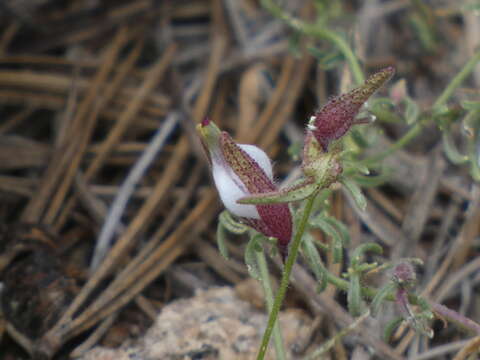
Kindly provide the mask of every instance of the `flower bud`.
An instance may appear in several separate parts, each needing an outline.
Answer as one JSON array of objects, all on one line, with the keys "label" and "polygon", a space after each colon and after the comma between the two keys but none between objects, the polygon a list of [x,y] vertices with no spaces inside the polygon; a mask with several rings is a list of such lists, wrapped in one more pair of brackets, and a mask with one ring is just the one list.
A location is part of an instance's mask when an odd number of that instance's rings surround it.
[{"label": "flower bud", "polygon": [[375,91],[383,85],[386,81],[392,77],[395,71],[393,67],[388,67],[369,77],[361,86],[354,89],[349,92],[332,99],[311,117],[308,127],[322,147],[323,151],[326,153],[331,142],[340,138],[355,124],[355,118],[361,107]]},{"label": "flower bud", "polygon": [[396,282],[401,285],[404,286],[412,284],[416,281],[416,274],[413,267],[410,263],[406,262],[402,262],[395,266],[395,267],[393,271],[393,277],[395,281]]}]

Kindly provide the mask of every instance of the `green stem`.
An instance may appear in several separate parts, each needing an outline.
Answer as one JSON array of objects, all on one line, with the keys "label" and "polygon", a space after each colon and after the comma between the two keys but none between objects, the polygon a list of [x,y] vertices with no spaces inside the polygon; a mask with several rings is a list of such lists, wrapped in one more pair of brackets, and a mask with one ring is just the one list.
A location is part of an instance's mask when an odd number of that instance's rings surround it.
[{"label": "green stem", "polygon": [[343,55],[347,62],[355,80],[356,84],[360,84],[364,82],[365,78],[362,70],[357,58],[348,44],[345,39],[335,32],[330,30],[326,28],[319,28],[318,26],[310,24],[304,24],[303,30],[306,34],[327,40],[336,46]]},{"label": "green stem", "polygon": [[262,5],[267,9],[275,16],[281,19],[294,29],[307,35],[325,39],[335,45],[343,55],[349,65],[351,71],[357,84],[363,83],[365,79],[363,72],[357,58],[348,44],[339,34],[324,27],[322,25],[305,23],[299,19],[292,16],[286,12],[273,1],[271,0],[262,0]]},{"label": "green stem", "polygon": [[408,144],[411,141],[420,134],[423,126],[420,121],[410,128],[408,132],[403,135],[400,139],[393,144],[385,151],[371,156],[361,161],[361,164],[368,166],[373,165],[377,163]]},{"label": "green stem", "polygon": [[[480,51],[478,51],[465,65],[462,69],[453,79],[436,101],[432,108],[434,112],[444,105],[456,89],[473,70],[475,66],[480,60]],[[372,165],[382,160],[399,149],[403,147],[419,135],[424,125],[421,121],[418,121],[405,135],[385,151],[374,155],[361,161],[362,165]]]},{"label": "green stem", "polygon": [[445,88],[443,92],[436,101],[433,106],[433,111],[438,110],[438,108],[445,104],[450,97],[453,93],[460,85],[470,73],[474,70],[475,66],[480,60],[480,51],[477,51],[472,57],[464,66],[460,72],[453,78],[449,85]]},{"label": "green stem", "polygon": [[290,275],[297,258],[298,253],[301,242],[314,202],[316,194],[313,194],[308,200],[303,213],[293,240],[290,247],[289,252],[284,268],[279,289],[275,298],[272,309],[270,313],[266,329],[264,333],[259,351],[257,356],[257,360],[263,360],[265,356],[272,333],[282,304],[288,287]]},{"label": "green stem", "polygon": [[[274,299],[270,280],[270,276],[264,252],[263,251],[255,251],[258,267],[259,265],[259,270],[261,281],[264,291],[267,307],[269,313],[272,311]],[[277,359],[282,360],[286,360],[286,354],[284,349],[282,336],[280,331],[280,327],[278,322],[276,322],[274,327],[273,334],[274,345],[276,351]]]}]

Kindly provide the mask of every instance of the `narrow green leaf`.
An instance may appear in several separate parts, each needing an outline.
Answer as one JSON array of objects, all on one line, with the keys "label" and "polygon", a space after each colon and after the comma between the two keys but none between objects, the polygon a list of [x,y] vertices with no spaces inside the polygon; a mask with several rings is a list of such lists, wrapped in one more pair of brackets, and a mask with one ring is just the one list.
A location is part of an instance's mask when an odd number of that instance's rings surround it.
[{"label": "narrow green leaf", "polygon": [[350,237],[350,233],[346,225],[342,223],[342,222],[331,216],[327,216],[323,219],[336,229],[341,236],[342,242],[344,246],[347,246],[350,242],[351,238]]},{"label": "narrow green leaf", "polygon": [[221,254],[225,259],[229,259],[228,249],[226,245],[226,238],[225,229],[221,221],[220,223],[220,220],[217,226],[216,236],[218,248]]},{"label": "narrow green leaf", "polygon": [[330,206],[329,199],[332,193],[332,189],[328,188],[329,189],[322,189],[316,197],[315,199],[314,208],[314,213],[317,212],[328,209]]},{"label": "narrow green leaf", "polygon": [[384,302],[389,295],[391,293],[395,290],[397,285],[396,284],[392,282],[388,282],[386,285],[381,288],[380,289],[372,300],[371,304],[371,308],[372,316],[376,316],[379,313]]},{"label": "narrow green leaf", "polygon": [[321,230],[327,235],[331,237],[334,241],[340,243],[341,245],[343,241],[341,234],[337,231],[336,227],[331,224],[331,222],[327,220],[329,218],[324,215],[325,214],[321,214],[312,218],[310,221],[310,226],[317,228]]},{"label": "narrow green leaf", "polygon": [[480,109],[476,110],[469,111],[463,118],[462,123],[462,124],[464,132],[470,140],[472,140],[477,139],[480,126]]},{"label": "narrow green leaf", "polygon": [[317,64],[324,70],[328,70],[337,67],[340,62],[345,59],[341,53],[331,49],[328,49],[328,51],[323,51],[317,48],[312,46],[307,46],[307,50],[311,55],[317,59]]},{"label": "narrow green leaf", "polygon": [[349,179],[342,177],[341,182],[345,187],[347,191],[351,194],[355,202],[359,208],[363,211],[366,209],[367,204],[366,199],[363,194],[359,186],[354,182]]},{"label": "narrow green leaf", "polygon": [[378,268],[379,266],[377,262],[374,262],[370,263],[362,263],[356,266],[355,270],[359,272],[360,273],[368,272]]},{"label": "narrow green leaf", "polygon": [[420,112],[419,108],[417,103],[413,101],[410,97],[406,96],[403,100],[406,106],[405,113],[405,120],[408,125],[412,125],[413,124],[418,120]]},{"label": "narrow green leaf", "polygon": [[395,105],[391,99],[387,97],[375,97],[377,98],[370,99],[368,105],[369,109],[373,109],[372,110],[378,107],[385,107],[391,109],[392,109],[396,106]]},{"label": "narrow green leaf", "polygon": [[347,299],[349,312],[352,316],[356,317],[361,314],[361,301],[362,303],[361,294],[360,278],[357,273],[353,273],[350,277],[350,282],[348,291],[347,295]]},{"label": "narrow green leaf", "polygon": [[289,146],[287,150],[288,154],[293,161],[297,161],[300,159],[302,152],[303,148],[302,147],[303,143],[299,141],[295,141]]},{"label": "narrow green leaf", "polygon": [[355,159],[354,161],[349,161],[347,160],[343,161],[343,163],[344,171],[350,173],[354,173],[356,172],[365,175],[369,175],[370,173],[370,169],[364,164]]},{"label": "narrow green leaf", "polygon": [[470,161],[471,165],[470,169],[470,173],[472,177],[475,181],[480,182],[480,136],[477,137],[479,138],[473,139],[469,139],[469,143]]},{"label": "narrow green leaf", "polygon": [[429,319],[426,318],[417,314],[414,318],[412,318],[410,322],[415,330],[421,334],[426,336],[431,339],[434,335],[434,331],[429,327]]},{"label": "narrow green leaf", "polygon": [[247,244],[244,255],[245,259],[245,263],[248,271],[251,277],[257,280],[261,280],[259,268],[255,252],[259,250],[259,246],[261,246],[258,241],[258,237],[255,235],[250,238]]},{"label": "narrow green leaf", "polygon": [[429,312],[433,317],[432,308],[429,302],[424,298],[418,295],[417,302],[421,310],[425,312]]},{"label": "narrow green leaf", "polygon": [[354,267],[359,264],[363,258],[364,254],[367,252],[372,252],[377,254],[381,254],[383,253],[383,249],[379,244],[371,242],[370,242],[359,245],[354,251],[353,250],[351,261],[352,267]]},{"label": "narrow green leaf", "polygon": [[230,213],[226,210],[224,210],[219,216],[219,222],[223,225],[225,229],[234,234],[240,235],[241,234],[245,233],[249,228],[243,224],[240,223],[234,219]]},{"label": "narrow green leaf", "polygon": [[401,317],[397,317],[390,321],[389,321],[385,327],[384,333],[383,335],[384,341],[388,343],[389,342],[391,338],[393,333],[398,326],[403,322],[403,318]]},{"label": "narrow green leaf", "polygon": [[302,240],[302,252],[310,267],[314,273],[317,280],[319,284],[319,289],[325,289],[327,284],[325,269],[324,265],[318,252],[317,248],[314,243],[312,236],[309,232],[306,232]]},{"label": "narrow green leaf", "polygon": [[302,37],[302,33],[299,31],[293,31],[290,36],[289,39],[288,45],[289,51],[293,56],[298,58],[302,56],[302,52],[300,48],[300,41]]},{"label": "narrow green leaf", "polygon": [[350,132],[352,140],[353,140],[355,144],[361,148],[367,148],[370,144],[368,140],[366,138],[358,129],[354,128],[350,131]]},{"label": "narrow green leaf", "polygon": [[332,249],[333,261],[335,263],[342,263],[343,261],[343,247],[342,242],[334,240],[333,241],[333,245]]},{"label": "narrow green leaf", "polygon": [[461,106],[466,110],[471,111],[476,111],[480,110],[480,101],[468,101],[466,100],[461,102]]},{"label": "narrow green leaf", "polygon": [[448,106],[446,104],[442,104],[437,106],[432,109],[432,117],[436,118],[435,120],[441,120],[437,118],[440,118],[448,114],[449,110]]},{"label": "narrow green leaf", "polygon": [[443,147],[446,155],[451,162],[455,164],[464,164],[468,162],[469,160],[468,156],[460,154],[453,142],[449,133],[448,130],[444,130],[442,135],[443,143]]},{"label": "narrow green leaf", "polygon": [[363,187],[376,187],[381,185],[388,181],[391,177],[392,171],[384,170],[378,175],[371,176],[373,175],[366,176],[355,173],[357,174],[352,174],[351,178],[360,186]]}]

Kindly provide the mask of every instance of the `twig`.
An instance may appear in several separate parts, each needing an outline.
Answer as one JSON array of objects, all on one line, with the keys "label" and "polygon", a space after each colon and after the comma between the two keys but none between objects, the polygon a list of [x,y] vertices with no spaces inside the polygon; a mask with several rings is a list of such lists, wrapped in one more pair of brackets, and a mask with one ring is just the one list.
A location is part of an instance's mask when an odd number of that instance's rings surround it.
[{"label": "twig", "polygon": [[108,250],[116,228],[120,221],[123,213],[128,202],[134,191],[137,184],[144,175],[154,158],[163,147],[165,142],[172,132],[178,121],[178,117],[175,113],[171,113],[167,118],[150,141],[149,145],[145,150],[126,178],[119,191],[112,205],[106,220],[103,226],[96,244],[90,267],[91,273],[96,269]]}]

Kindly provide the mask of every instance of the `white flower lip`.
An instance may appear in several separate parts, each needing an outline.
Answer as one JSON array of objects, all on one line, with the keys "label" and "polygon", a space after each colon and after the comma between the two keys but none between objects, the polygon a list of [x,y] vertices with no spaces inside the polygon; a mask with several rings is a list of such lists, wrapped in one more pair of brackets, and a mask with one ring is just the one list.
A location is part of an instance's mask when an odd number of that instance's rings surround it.
[{"label": "white flower lip", "polygon": [[[238,204],[237,201],[241,198],[251,195],[243,184],[240,179],[226,163],[223,159],[216,157],[212,157],[212,170],[214,181],[220,197],[223,203],[228,210],[236,216],[256,219],[260,219],[260,216],[255,205]],[[266,153],[259,148],[253,145],[239,144],[239,147],[247,153],[263,170],[269,179],[273,181],[273,172],[271,162]]]}]

